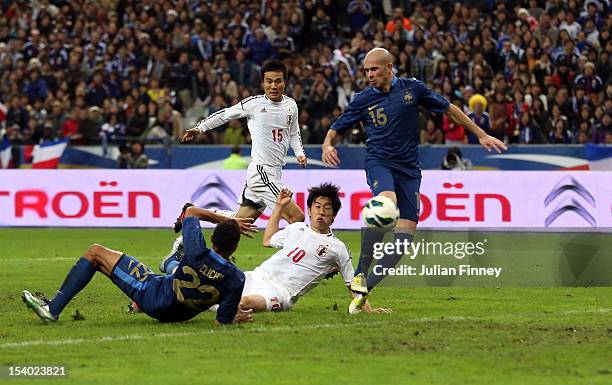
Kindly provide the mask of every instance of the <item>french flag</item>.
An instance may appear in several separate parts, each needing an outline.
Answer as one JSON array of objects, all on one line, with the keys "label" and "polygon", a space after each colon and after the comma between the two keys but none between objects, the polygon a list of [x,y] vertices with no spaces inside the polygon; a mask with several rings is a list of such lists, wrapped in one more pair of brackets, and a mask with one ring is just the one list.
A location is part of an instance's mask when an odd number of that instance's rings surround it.
[{"label": "french flag", "polygon": [[7,112],[8,110],[7,106],[0,101],[0,123],[4,122],[6,119]]},{"label": "french flag", "polygon": [[608,171],[612,170],[612,147],[603,145],[599,145],[587,144],[585,150],[589,165],[590,170],[603,171]]},{"label": "french flag", "polygon": [[34,147],[33,153],[32,168],[37,169],[53,169],[58,167],[60,159],[69,142],[69,138],[64,138],[53,141],[43,142],[43,143]]},{"label": "french flag", "polygon": [[9,167],[12,157],[12,147],[10,142],[7,136],[4,136],[3,140],[0,143],[0,167],[5,169]]}]

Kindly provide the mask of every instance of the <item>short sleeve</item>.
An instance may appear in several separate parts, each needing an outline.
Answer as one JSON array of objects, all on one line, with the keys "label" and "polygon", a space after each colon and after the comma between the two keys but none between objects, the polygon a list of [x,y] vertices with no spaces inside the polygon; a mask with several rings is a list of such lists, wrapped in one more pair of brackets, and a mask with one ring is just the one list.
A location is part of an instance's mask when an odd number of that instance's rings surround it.
[{"label": "short sleeve", "polygon": [[355,124],[361,121],[362,109],[358,100],[357,95],[348,105],[344,112],[332,123],[330,129],[336,131],[340,134],[344,133],[349,129],[355,126]]},{"label": "short sleeve", "polygon": [[427,87],[423,82],[417,80],[417,87],[419,90],[419,98],[418,103],[423,107],[431,111],[436,112],[444,112],[448,109],[449,105],[449,101],[442,96],[436,92]]}]

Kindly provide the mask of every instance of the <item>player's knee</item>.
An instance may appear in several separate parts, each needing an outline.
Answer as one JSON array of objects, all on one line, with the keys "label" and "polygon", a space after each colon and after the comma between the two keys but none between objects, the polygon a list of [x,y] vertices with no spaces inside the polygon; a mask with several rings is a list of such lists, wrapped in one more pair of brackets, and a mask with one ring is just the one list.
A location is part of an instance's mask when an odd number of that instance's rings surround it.
[{"label": "player's knee", "polygon": [[102,245],[97,244],[94,244],[90,245],[83,257],[91,262],[95,264],[97,263],[101,255],[105,249]]},{"label": "player's knee", "polygon": [[296,210],[288,213],[286,213],[285,218],[289,223],[304,222],[305,218],[304,213],[300,210]]}]

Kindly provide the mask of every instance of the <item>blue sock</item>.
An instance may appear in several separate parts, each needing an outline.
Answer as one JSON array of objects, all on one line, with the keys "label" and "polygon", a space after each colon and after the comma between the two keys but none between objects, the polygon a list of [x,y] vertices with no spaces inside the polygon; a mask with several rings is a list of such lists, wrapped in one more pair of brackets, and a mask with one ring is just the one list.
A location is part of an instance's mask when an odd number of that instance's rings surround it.
[{"label": "blue sock", "polygon": [[369,269],[373,259],[373,252],[374,244],[383,241],[385,234],[383,230],[371,228],[367,228],[364,230],[362,230],[362,237],[361,246],[360,257],[357,268],[355,272],[355,275],[362,273],[367,277]]},{"label": "blue sock", "polygon": [[49,303],[49,309],[52,315],[58,317],[64,308],[72,299],[79,292],[90,282],[96,271],[96,270],[90,261],[84,258],[80,258],[74,266],[72,267],[54,298]]},{"label": "blue sock", "polygon": [[[384,256],[384,257],[376,262],[376,264],[381,266],[381,268],[388,268],[395,267],[405,254],[397,253],[393,253]],[[386,277],[386,275],[382,275],[370,274],[367,278],[368,291],[370,291]],[[394,233],[395,241],[400,241],[403,245],[404,239],[411,243],[413,239],[413,235],[409,233],[397,232],[399,233]]]}]

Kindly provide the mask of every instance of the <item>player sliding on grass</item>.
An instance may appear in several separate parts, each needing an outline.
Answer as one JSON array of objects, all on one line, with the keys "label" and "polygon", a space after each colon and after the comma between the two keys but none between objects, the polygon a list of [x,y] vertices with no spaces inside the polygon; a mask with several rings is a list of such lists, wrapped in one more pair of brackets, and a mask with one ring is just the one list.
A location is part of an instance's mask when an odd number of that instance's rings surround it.
[{"label": "player sliding on grass", "polygon": [[[194,217],[195,208],[188,208],[184,212],[183,228],[184,256],[173,275],[158,275],[134,258],[123,253],[95,244],[91,246],[72,268],[54,298],[48,302],[43,295],[33,295],[28,291],[23,291],[22,299],[44,322],[53,322],[57,321],[63,309],[92,279],[96,271],[102,272],[119,288],[138,305],[139,309],[151,317],[163,322],[175,322],[189,320],[213,305],[219,304],[215,323],[222,324],[251,321],[251,310],[238,309],[245,280],[244,274],[228,260],[237,249],[241,233],[247,235],[252,231],[252,219],[228,219],[211,211],[198,209],[199,214],[205,213],[198,218]],[[199,219],[205,220],[218,224],[211,237],[211,249],[207,246],[200,227]]]},{"label": "player sliding on grass", "polygon": [[[195,128],[188,129],[182,139],[182,143],[192,141],[200,134],[220,126],[234,119],[247,118],[247,125],[252,138],[251,162],[248,167],[246,183],[242,195],[242,202],[236,217],[257,219],[266,207],[273,209],[277,197],[283,186],[281,179],[286,154],[290,145],[293,150],[302,169],[307,166],[307,159],[303,149],[298,122],[298,108],[295,100],[283,94],[287,72],[283,63],[278,61],[265,62],[261,70],[262,87],[265,94],[246,98],[235,105],[221,110],[200,121]],[[283,210],[283,218],[291,223],[304,220],[304,213],[293,201]]]},{"label": "player sliding on grass", "polygon": [[[338,187],[328,183],[310,189],[307,201],[310,226],[302,222],[294,223],[279,231],[279,224],[284,208],[290,204],[292,193],[286,189],[281,190],[263,236],[263,246],[281,249],[254,270],[245,272],[246,280],[240,307],[256,311],[273,311],[290,310],[299,298],[318,285],[323,278],[339,271],[348,286],[350,285],[354,272],[349,251],[343,242],[334,236],[330,228],[341,206]],[[161,270],[170,273],[180,264],[181,251],[174,248],[173,254],[162,262]],[[371,309],[367,301],[362,308],[367,312],[387,312],[387,309]]]},{"label": "player sliding on grass", "polygon": [[[399,208],[400,216],[395,229],[396,239],[411,241],[416,229],[419,215],[419,192],[421,180],[418,151],[419,138],[418,131],[419,105],[432,111],[445,113],[457,124],[464,126],[478,137],[480,144],[488,150],[500,151],[507,149],[504,143],[486,133],[472,121],[457,107],[429,88],[422,82],[414,78],[398,78],[393,75],[393,57],[385,48],[373,48],[364,58],[364,67],[370,86],[355,96],[341,116],[333,123],[322,146],[322,159],[327,166],[336,167],[340,162],[337,151],[334,147],[339,135],[360,122],[364,125],[367,136],[367,149],[365,161],[366,176],[373,195],[382,195],[391,199]],[[362,244],[360,259],[357,274],[352,283],[352,290],[359,293],[349,306],[349,313],[359,312],[364,303],[367,293],[385,276],[373,275],[365,276],[369,268],[373,243],[381,241],[382,233],[366,232]],[[394,266],[402,255],[391,255],[382,260],[383,267]]]}]

